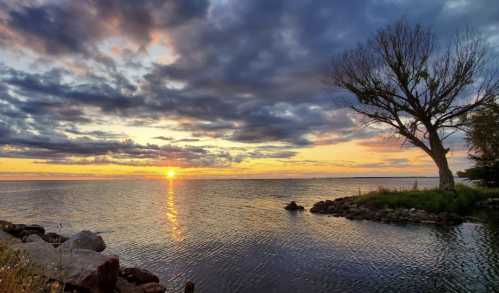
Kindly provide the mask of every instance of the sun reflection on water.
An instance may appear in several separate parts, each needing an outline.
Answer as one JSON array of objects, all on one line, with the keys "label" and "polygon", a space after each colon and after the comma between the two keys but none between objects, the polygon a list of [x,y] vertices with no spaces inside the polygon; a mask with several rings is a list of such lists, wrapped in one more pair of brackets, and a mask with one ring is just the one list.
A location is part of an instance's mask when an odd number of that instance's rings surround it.
[{"label": "sun reflection on water", "polygon": [[178,214],[176,206],[175,198],[174,185],[174,180],[170,179],[168,180],[167,199],[166,203],[167,207],[166,212],[168,222],[170,223],[170,227],[172,238],[180,242],[183,238],[181,229],[178,223]]}]

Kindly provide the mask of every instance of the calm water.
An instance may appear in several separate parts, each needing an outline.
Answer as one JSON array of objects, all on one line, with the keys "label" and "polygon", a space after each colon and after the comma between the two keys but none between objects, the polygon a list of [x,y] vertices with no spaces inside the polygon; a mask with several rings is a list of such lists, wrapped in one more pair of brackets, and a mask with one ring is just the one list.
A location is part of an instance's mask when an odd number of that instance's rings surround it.
[{"label": "calm water", "polygon": [[[282,210],[285,203],[294,200],[310,208],[314,202],[376,189],[380,185],[387,187],[410,187],[415,179],[317,179],[311,180],[230,180],[162,182],[158,181],[56,182],[0,182],[0,218],[20,223],[38,223],[54,231],[70,234],[85,229],[100,231],[108,245],[108,252],[120,255],[121,262],[131,265],[144,266],[159,275],[171,292],[178,292],[187,280],[193,280],[199,292],[399,292],[492,292],[499,289],[499,229],[492,220],[486,224],[464,224],[451,228],[440,228],[417,225],[389,225],[365,221],[353,221],[305,212],[294,214]],[[420,186],[435,186],[435,179],[418,179]]]}]

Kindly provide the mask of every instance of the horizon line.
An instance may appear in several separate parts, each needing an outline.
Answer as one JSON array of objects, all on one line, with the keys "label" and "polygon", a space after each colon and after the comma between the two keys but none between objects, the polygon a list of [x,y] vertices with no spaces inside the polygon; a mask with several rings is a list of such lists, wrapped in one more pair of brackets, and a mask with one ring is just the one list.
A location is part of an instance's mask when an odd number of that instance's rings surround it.
[{"label": "horizon line", "polygon": [[[192,181],[235,180],[310,180],[333,179],[384,179],[398,178],[402,179],[407,178],[418,178],[429,179],[433,178],[436,179],[440,177],[436,176],[424,176],[418,175],[420,176],[346,176],[330,177],[332,176],[324,177],[293,177],[271,178],[224,178],[194,178],[180,177],[172,180],[175,181]],[[168,180],[168,179],[160,177],[155,177],[129,178],[131,177],[123,178],[116,177],[112,178],[105,178],[101,177],[91,178],[43,178],[21,179],[17,179],[5,178],[5,180],[0,177],[0,183],[5,182],[17,182],[40,181],[119,181],[128,180],[141,181],[145,181]]]}]

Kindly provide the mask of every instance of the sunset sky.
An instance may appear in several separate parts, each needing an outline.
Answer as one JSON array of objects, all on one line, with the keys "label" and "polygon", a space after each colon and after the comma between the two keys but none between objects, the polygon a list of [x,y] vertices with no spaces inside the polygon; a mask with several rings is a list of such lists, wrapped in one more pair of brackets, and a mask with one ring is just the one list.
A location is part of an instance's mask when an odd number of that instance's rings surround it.
[{"label": "sunset sky", "polygon": [[[499,7],[495,0],[409,1],[402,0],[340,1],[257,0],[247,1],[214,0],[142,1],[131,0],[31,1],[0,0],[0,179],[46,179],[155,177],[164,176],[169,167],[184,178],[250,178],[435,175],[437,171],[429,157],[419,150],[404,145],[386,129],[377,125],[366,125],[339,101],[339,96],[321,82],[333,55],[364,41],[380,28],[402,17],[413,23],[431,25],[444,40],[468,25],[484,35],[497,54],[499,41]],[[469,166],[463,135],[458,133],[448,140],[451,166],[454,172]]]}]

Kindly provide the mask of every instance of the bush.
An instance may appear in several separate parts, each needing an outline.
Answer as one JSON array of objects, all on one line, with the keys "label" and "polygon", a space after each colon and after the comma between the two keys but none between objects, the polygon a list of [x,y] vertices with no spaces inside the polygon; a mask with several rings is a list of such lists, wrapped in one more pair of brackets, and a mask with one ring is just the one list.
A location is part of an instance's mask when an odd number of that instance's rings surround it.
[{"label": "bush", "polygon": [[470,168],[460,172],[458,172],[458,176],[462,178],[467,178],[468,180],[475,181],[479,182],[482,186],[491,187],[499,187],[499,160],[488,166],[478,166]]},{"label": "bush", "polygon": [[411,208],[420,209],[435,213],[446,212],[453,212],[462,214],[470,211],[476,202],[491,197],[499,197],[499,189],[476,188],[458,184],[456,187],[456,192],[442,192],[437,189],[415,190],[400,191],[384,189],[381,188],[377,191],[366,194],[357,198],[358,203],[363,204],[377,208]]}]

